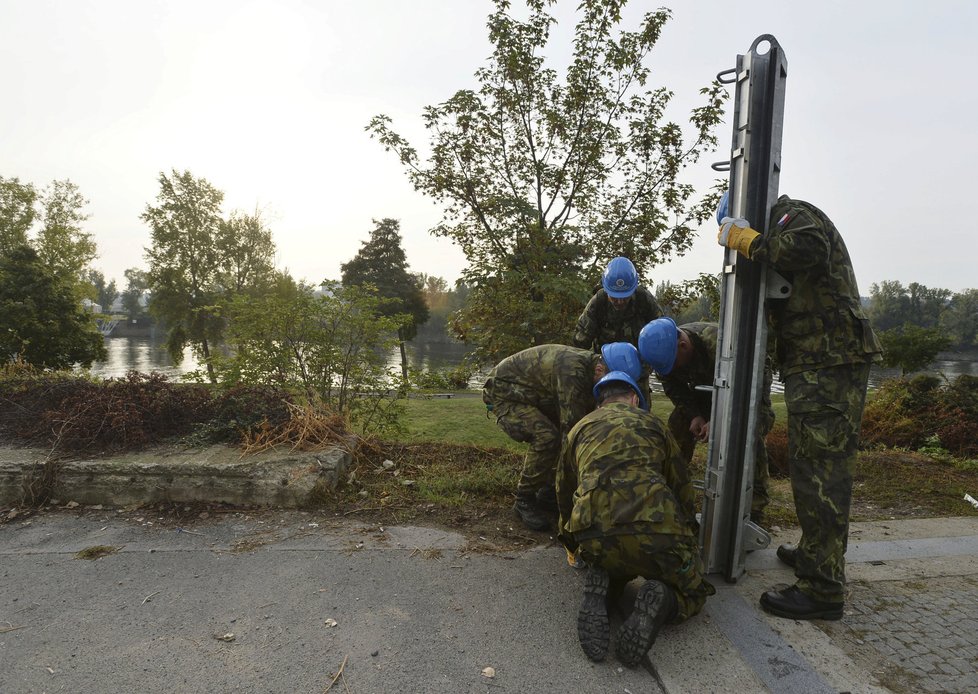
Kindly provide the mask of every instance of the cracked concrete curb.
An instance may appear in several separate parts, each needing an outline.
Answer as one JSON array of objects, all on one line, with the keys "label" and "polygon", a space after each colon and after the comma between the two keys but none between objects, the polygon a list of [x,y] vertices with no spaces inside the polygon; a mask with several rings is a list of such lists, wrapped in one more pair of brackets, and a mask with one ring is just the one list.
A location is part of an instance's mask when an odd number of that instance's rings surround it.
[{"label": "cracked concrete curb", "polygon": [[334,490],[345,477],[351,461],[350,453],[339,448],[308,452],[275,449],[243,457],[241,451],[223,446],[191,449],[158,449],[101,459],[48,461],[46,452],[38,449],[0,447],[0,506],[20,505],[25,497],[25,490],[45,477],[45,465],[57,465],[51,494],[56,498],[88,505],[127,505],[160,502],[213,502],[249,506],[296,508],[308,505],[318,492]]}]

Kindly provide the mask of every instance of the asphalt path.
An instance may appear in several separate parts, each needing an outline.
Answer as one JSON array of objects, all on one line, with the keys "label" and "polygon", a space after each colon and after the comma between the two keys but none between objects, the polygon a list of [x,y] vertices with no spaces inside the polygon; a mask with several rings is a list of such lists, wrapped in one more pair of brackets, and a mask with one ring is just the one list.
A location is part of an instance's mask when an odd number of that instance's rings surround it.
[{"label": "asphalt path", "polygon": [[[576,618],[583,576],[566,564],[562,548],[552,545],[516,552],[476,550],[462,535],[411,527],[384,528],[303,512],[227,513],[181,526],[150,511],[122,513],[110,511],[56,512],[11,520],[0,527],[0,690],[6,694],[26,692],[490,692],[663,692],[652,662],[626,670],[612,656],[597,665],[583,657],[576,637]],[[95,547],[116,548],[98,559],[79,559],[78,552]]]}]

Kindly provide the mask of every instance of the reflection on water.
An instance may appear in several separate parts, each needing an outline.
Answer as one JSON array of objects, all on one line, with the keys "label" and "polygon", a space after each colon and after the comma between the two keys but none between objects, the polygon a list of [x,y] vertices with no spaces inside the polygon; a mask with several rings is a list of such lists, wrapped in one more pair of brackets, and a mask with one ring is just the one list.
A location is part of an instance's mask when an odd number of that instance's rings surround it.
[{"label": "reflection on water", "polygon": [[198,364],[189,347],[184,350],[183,359],[181,365],[175,365],[169,355],[162,341],[135,337],[109,337],[104,340],[108,356],[106,362],[95,362],[90,369],[90,373],[101,378],[123,377],[130,369],[146,373],[153,371],[161,372],[174,380],[198,368]]},{"label": "reflection on water", "polygon": [[[199,367],[189,347],[184,350],[184,359],[180,365],[173,364],[162,341],[131,337],[110,337],[105,340],[108,356],[107,361],[93,363],[90,374],[103,378],[122,377],[131,369],[146,373],[153,371],[161,372],[175,380]],[[414,369],[438,370],[451,369],[461,364],[468,351],[468,346],[457,343],[412,342],[407,344],[408,365]],[[926,372],[945,376],[950,379],[962,374],[978,375],[978,361],[937,360]],[[884,378],[900,376],[899,369],[885,369],[873,366],[870,377],[870,388],[876,388]],[[474,373],[469,382],[470,388],[480,388],[485,378],[485,370]],[[400,352],[396,348],[390,355],[389,366],[399,372],[400,366]],[[783,385],[776,380],[773,386],[774,392],[783,392]],[[661,386],[652,378],[652,389],[661,393]]]},{"label": "reflection on water", "polygon": [[[89,373],[101,378],[121,377],[131,370],[147,373],[154,371],[160,372],[175,380],[199,368],[199,364],[189,347],[185,348],[182,363],[175,365],[166,350],[164,342],[148,338],[126,337],[107,337],[105,343],[108,355],[106,361],[93,363]],[[458,343],[425,342],[406,344],[409,368],[432,370],[451,369],[461,364],[468,350],[466,346]],[[400,350],[395,348],[389,357],[388,366],[400,373]],[[478,381],[478,376],[473,376],[474,381]]]}]

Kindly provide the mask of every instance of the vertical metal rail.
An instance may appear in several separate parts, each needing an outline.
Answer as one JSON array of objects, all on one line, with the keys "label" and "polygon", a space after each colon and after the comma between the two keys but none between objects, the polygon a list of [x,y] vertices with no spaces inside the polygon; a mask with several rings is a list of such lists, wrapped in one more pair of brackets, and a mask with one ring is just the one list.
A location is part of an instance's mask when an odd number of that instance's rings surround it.
[{"label": "vertical metal rail", "polygon": [[[732,250],[724,249],[721,301],[709,447],[700,540],[707,573],[722,573],[727,582],[734,582],[744,573],[746,552],[768,546],[771,537],[750,520],[758,413],[763,395],[767,334],[764,300],[772,291],[782,297],[789,291],[782,279]],[[737,56],[736,69],[720,73],[717,78],[724,83],[736,82],[733,117],[733,137],[729,161],[714,165],[715,170],[729,171],[730,216],[746,218],[762,234],[766,232],[771,208],[778,199],[786,65],[781,47],[773,36],[763,35],[756,38],[747,54]]]}]

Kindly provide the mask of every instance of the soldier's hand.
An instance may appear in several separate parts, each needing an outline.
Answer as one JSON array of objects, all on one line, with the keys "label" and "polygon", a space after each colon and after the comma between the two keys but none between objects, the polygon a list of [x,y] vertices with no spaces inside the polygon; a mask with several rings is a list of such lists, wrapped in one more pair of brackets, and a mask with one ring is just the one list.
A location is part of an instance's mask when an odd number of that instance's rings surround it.
[{"label": "soldier's hand", "polygon": [[759,233],[751,228],[748,220],[728,217],[724,217],[721,221],[721,225],[717,237],[718,244],[735,250],[748,258],[750,246]]},{"label": "soldier's hand", "polygon": [[689,429],[690,432],[697,441],[706,441],[709,434],[709,423],[702,416],[697,416],[692,419]]}]

